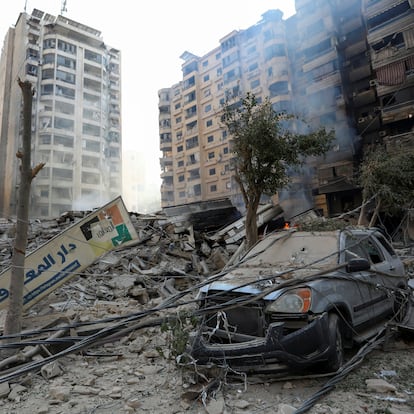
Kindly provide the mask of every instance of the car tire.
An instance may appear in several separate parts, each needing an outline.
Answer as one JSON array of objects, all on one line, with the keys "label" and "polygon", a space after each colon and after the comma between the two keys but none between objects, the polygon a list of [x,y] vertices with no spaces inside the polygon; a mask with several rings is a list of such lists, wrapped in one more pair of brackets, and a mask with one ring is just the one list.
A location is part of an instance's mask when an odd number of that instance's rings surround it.
[{"label": "car tire", "polygon": [[334,313],[330,313],[328,321],[328,333],[329,337],[330,349],[327,361],[325,362],[324,367],[326,372],[335,372],[343,365],[344,361],[344,348],[342,331],[341,326],[341,321],[338,315]]}]

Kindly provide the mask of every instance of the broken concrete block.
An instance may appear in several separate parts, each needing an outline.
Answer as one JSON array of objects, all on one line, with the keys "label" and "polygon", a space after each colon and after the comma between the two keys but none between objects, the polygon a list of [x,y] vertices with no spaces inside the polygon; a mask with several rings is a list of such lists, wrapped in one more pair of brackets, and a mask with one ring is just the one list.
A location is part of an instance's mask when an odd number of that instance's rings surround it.
[{"label": "broken concrete block", "polygon": [[367,379],[366,381],[367,389],[372,391],[385,393],[388,392],[393,392],[397,391],[396,387],[393,385],[382,379]]},{"label": "broken concrete block", "polygon": [[8,382],[5,382],[0,384],[0,398],[4,398],[7,397],[10,392],[10,387]]},{"label": "broken concrete block", "polygon": [[41,375],[46,379],[50,379],[58,376],[62,374],[63,372],[57,361],[53,361],[53,362],[47,364],[41,367]]}]

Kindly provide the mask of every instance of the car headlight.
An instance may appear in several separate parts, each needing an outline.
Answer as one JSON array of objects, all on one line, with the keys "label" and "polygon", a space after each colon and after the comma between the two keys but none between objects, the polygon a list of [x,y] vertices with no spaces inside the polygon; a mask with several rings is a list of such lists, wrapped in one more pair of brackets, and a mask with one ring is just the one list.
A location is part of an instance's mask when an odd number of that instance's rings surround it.
[{"label": "car headlight", "polygon": [[284,293],[267,307],[265,311],[270,312],[297,313],[306,313],[310,309],[311,303],[311,289],[307,288],[296,288],[288,291]]}]

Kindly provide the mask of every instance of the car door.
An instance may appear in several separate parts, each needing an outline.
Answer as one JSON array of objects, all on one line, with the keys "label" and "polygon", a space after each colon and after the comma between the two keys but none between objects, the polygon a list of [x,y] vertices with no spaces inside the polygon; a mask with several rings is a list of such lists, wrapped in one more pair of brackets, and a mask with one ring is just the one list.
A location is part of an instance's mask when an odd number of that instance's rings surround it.
[{"label": "car door", "polygon": [[387,262],[382,251],[372,239],[369,233],[360,233],[347,234],[345,241],[345,260],[347,261],[353,258],[365,258],[371,263],[371,269],[368,271],[355,272],[349,275],[351,288],[349,294],[355,296],[351,299],[354,323],[355,326],[365,325],[377,318],[390,306],[389,300],[387,297],[386,290],[382,288],[383,282],[382,278],[376,270],[384,270]]}]

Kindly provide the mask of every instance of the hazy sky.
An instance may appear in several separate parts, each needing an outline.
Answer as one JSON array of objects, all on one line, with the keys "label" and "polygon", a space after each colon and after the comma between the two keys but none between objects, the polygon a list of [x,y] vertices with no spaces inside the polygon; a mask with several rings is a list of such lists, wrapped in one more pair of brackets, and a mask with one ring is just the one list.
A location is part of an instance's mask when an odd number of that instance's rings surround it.
[{"label": "hazy sky", "polygon": [[[127,151],[132,149],[146,152],[150,170],[158,179],[160,172],[159,162],[158,89],[169,87],[182,79],[180,55],[185,51],[201,56],[219,45],[219,40],[233,30],[246,29],[260,20],[263,13],[271,9],[281,9],[285,19],[295,13],[294,0],[256,0],[252,1],[230,0],[209,0],[205,1],[183,0],[119,0],[115,1],[103,0],[67,0],[64,16],[101,31],[105,43],[121,50],[122,80],[122,121],[123,149]],[[2,5],[0,16],[0,40],[2,45],[7,29],[15,24],[21,11],[25,9],[29,14],[36,8],[56,16],[60,14],[64,0],[15,0]]]}]

